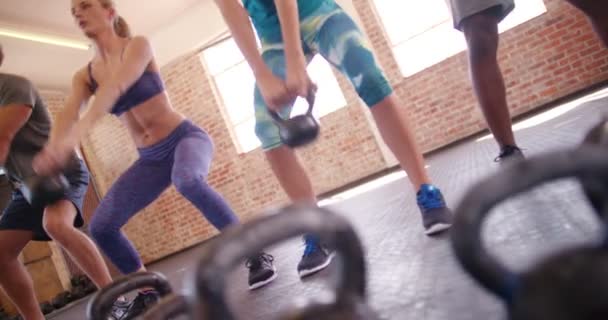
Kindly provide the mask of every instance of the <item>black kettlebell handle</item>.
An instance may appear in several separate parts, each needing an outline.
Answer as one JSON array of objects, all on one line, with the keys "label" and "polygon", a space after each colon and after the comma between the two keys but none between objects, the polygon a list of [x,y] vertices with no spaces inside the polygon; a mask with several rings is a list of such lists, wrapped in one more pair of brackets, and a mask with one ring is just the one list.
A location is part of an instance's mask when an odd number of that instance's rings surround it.
[{"label": "black kettlebell handle", "polygon": [[87,308],[87,316],[89,320],[106,320],[111,311],[113,303],[121,296],[129,292],[140,288],[149,287],[155,288],[162,297],[172,293],[172,289],[167,279],[161,274],[153,272],[139,272],[134,274],[118,279],[108,286],[103,288],[94,295]]},{"label": "black kettlebell handle", "polygon": [[[306,97],[306,99],[308,106],[306,113],[308,116],[312,115],[314,105],[316,97],[316,90],[315,88],[311,88],[308,93]],[[278,112],[275,111],[270,109],[267,109],[270,115],[273,119],[275,121],[279,123],[284,123],[289,119],[283,119]]]},{"label": "black kettlebell handle", "polygon": [[28,203],[35,207],[42,208],[52,204],[60,200],[64,197],[70,186],[68,181],[64,174],[51,175],[53,176],[39,176],[37,175],[28,177],[21,182],[19,188],[24,197]]},{"label": "black kettlebell handle", "polygon": [[[502,201],[549,181],[572,176],[580,177],[586,175],[597,174],[608,174],[608,150],[590,146],[582,146],[573,150],[551,152],[543,155],[528,158],[505,168],[496,174],[483,180],[472,187],[466,194],[455,211],[455,220],[451,232],[451,242],[457,258],[466,271],[471,275],[484,287],[507,302],[511,302],[520,284],[520,276],[502,264],[485,249],[482,242],[481,233],[482,224],[492,208]],[[608,217],[608,212],[603,212],[604,217]]]},{"label": "black kettlebell handle", "polygon": [[165,320],[185,314],[189,309],[188,298],[182,295],[170,294],[163,298],[149,309],[145,313],[142,317],[142,320]]},{"label": "black kettlebell handle", "polygon": [[365,298],[366,290],[365,264],[363,248],[359,238],[348,221],[343,217],[324,208],[301,205],[292,205],[273,215],[266,215],[247,224],[231,228],[223,232],[210,246],[202,256],[195,274],[195,296],[199,298],[193,309],[200,318],[230,320],[235,318],[225,300],[226,274],[235,268],[246,257],[253,256],[269,246],[290,238],[306,233],[311,233],[319,236],[326,245],[335,249],[342,257],[342,269],[335,284],[335,289],[337,302],[358,297]]}]

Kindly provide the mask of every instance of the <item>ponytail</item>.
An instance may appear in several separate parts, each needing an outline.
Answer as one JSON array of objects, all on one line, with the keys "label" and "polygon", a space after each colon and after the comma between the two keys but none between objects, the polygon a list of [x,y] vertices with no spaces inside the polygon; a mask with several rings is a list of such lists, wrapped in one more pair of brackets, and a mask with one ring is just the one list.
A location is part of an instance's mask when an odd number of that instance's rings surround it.
[{"label": "ponytail", "polygon": [[120,16],[116,16],[118,17],[114,20],[114,30],[116,34],[120,37],[125,38],[129,38],[131,37],[131,33],[130,28],[125,19]]}]

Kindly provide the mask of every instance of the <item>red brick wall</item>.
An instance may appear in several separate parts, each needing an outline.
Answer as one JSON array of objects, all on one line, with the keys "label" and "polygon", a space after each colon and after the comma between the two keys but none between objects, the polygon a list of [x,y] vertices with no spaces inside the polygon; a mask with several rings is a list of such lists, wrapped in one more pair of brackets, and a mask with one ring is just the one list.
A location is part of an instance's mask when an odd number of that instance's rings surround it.
[{"label": "red brick wall", "polygon": [[[499,57],[508,87],[508,98],[514,115],[518,115],[554,100],[608,79],[608,52],[602,49],[583,16],[560,0],[546,0],[547,13],[502,34]],[[209,132],[215,143],[216,151],[208,182],[223,194],[243,220],[247,220],[267,207],[285,203],[286,197],[273,177],[260,149],[243,155],[237,153],[220,110],[221,103],[209,77],[196,54],[191,53],[161,68],[174,107]],[[355,6],[380,62],[403,102],[403,111],[410,115],[419,141],[427,152],[485,129],[485,125],[472,92],[467,71],[466,54],[462,53],[406,79],[402,77],[380,23],[369,0],[353,0]],[[339,81],[349,106],[321,119],[322,135],[316,144],[299,153],[310,174],[318,193],[330,191],[384,169],[388,166],[359,99],[344,78],[339,75]],[[215,234],[213,229],[188,202],[183,200],[172,187],[154,203],[127,224],[124,230],[140,251],[145,261],[149,262],[199,242]],[[115,118],[108,116],[98,126],[84,144],[83,148],[101,194],[105,194],[112,183],[137,157],[136,151],[125,130]]]},{"label": "red brick wall", "polygon": [[[499,53],[499,58],[507,89],[509,106],[514,117],[542,105],[608,79],[608,51],[603,48],[584,16],[563,0],[544,0],[548,12],[538,17],[501,34]],[[375,49],[379,60],[396,87],[396,91],[404,103],[404,108],[412,118],[418,140],[425,151],[429,151],[477,132],[486,127],[469,82],[467,57],[465,51],[408,78],[402,77],[381,24],[370,0],[352,0]]]}]

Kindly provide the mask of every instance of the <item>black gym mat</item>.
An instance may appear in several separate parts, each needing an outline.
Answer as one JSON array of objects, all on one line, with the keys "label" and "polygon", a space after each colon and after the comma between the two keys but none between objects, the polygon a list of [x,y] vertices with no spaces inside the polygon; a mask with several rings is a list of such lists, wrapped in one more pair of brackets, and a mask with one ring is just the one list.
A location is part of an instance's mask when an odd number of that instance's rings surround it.
[{"label": "black gym mat", "polygon": [[[384,183],[372,182],[323,202],[328,206],[349,217],[364,242],[369,270],[369,302],[385,319],[450,320],[483,319],[487,320],[504,319],[503,307],[496,299],[480,289],[462,271],[454,259],[446,238],[428,238],[423,234],[419,212],[415,204],[414,193],[401,172],[381,178]],[[483,233],[490,250],[514,268],[524,268],[540,257],[562,247],[595,239],[599,234],[599,227],[576,182],[572,180],[564,180],[541,187],[496,207]],[[326,280],[338,271],[336,264],[308,280],[300,281],[295,269],[303,249],[300,239],[294,239],[269,249],[274,256],[279,275],[275,281],[266,287],[254,292],[247,291],[247,273],[244,265],[230,274],[229,299],[240,319],[271,319],[281,311],[294,305],[298,300],[317,297],[327,291]],[[608,113],[608,88],[519,122],[515,126],[517,139],[528,155],[577,145],[587,130],[598,121],[600,113]],[[498,151],[492,138],[482,138],[470,140],[437,153],[428,158],[430,173],[436,184],[442,188],[449,204],[455,205],[470,185],[501,168],[492,161]],[[182,290],[204,244],[148,266],[150,270],[162,272],[168,276],[177,290]],[[53,315],[48,319],[83,320],[88,297]]]}]

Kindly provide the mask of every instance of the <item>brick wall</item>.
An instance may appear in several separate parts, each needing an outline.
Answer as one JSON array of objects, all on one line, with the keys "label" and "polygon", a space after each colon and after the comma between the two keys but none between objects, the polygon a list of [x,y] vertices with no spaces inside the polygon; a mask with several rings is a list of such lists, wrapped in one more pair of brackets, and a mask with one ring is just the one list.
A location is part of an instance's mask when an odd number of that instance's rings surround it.
[{"label": "brick wall", "polygon": [[[608,79],[608,52],[602,49],[583,16],[560,0],[545,0],[549,12],[502,34],[501,38],[500,59],[508,89],[509,102],[514,116]],[[243,220],[249,219],[265,207],[286,203],[286,197],[273,177],[261,151],[255,150],[246,154],[238,154],[232,141],[220,108],[221,103],[209,77],[196,54],[192,53],[175,60],[161,69],[169,94],[176,109],[207,130],[215,142],[216,151],[208,182],[223,194]],[[384,32],[369,0],[352,0],[380,62],[394,85],[398,95],[404,102],[402,110],[410,115],[423,150],[429,151],[483,130],[485,126],[470,86],[465,52],[406,79],[402,77]],[[322,135],[316,144],[299,153],[310,174],[318,193],[327,192],[392,166],[383,155],[380,142],[363,106],[346,80],[339,75],[338,79],[349,106],[321,119]],[[170,188],[154,203],[144,210],[125,227],[126,234],[132,239],[147,263],[199,242],[216,233],[191,205]],[[101,194],[105,194],[112,183],[137,157],[136,151],[126,132],[117,119],[107,116],[84,143],[83,149]]]},{"label": "brick wall", "polygon": [[[171,101],[177,110],[208,131],[215,143],[215,154],[208,182],[223,195],[242,219],[247,220],[267,206],[287,202],[286,196],[281,192],[277,181],[271,177],[271,172],[261,151],[257,150],[246,154],[239,154],[230,136],[220,108],[219,97],[197,54],[192,53],[163,67],[162,72]],[[313,146],[302,152],[302,159],[313,177],[323,177],[323,179],[314,178],[316,190],[325,192],[356,179],[360,179],[384,168],[385,164],[372,135],[356,96],[352,90],[345,94],[350,105],[344,111],[330,115],[322,119],[323,133],[323,143]],[[135,243],[145,261],[150,261],[199,242],[215,234],[215,230],[206,222],[192,205],[184,201],[172,186],[154,203],[144,210],[125,227],[126,233]],[[106,193],[111,184],[136,158],[136,151],[125,130],[115,118],[107,115],[90,136],[83,148],[102,194]],[[334,158],[335,150],[358,151],[352,157]],[[344,120],[352,124],[343,129]]]},{"label": "brick wall", "polygon": [[[504,74],[509,104],[513,117],[547,103],[608,79],[608,53],[597,39],[585,17],[563,0],[544,0],[548,12],[538,17],[501,34],[499,54],[500,64]],[[381,23],[370,0],[352,0],[376,51],[378,59],[394,84],[415,127],[416,136],[424,151],[429,151],[482,130],[486,127],[469,82],[467,55],[463,52],[406,79],[402,78]]]}]

